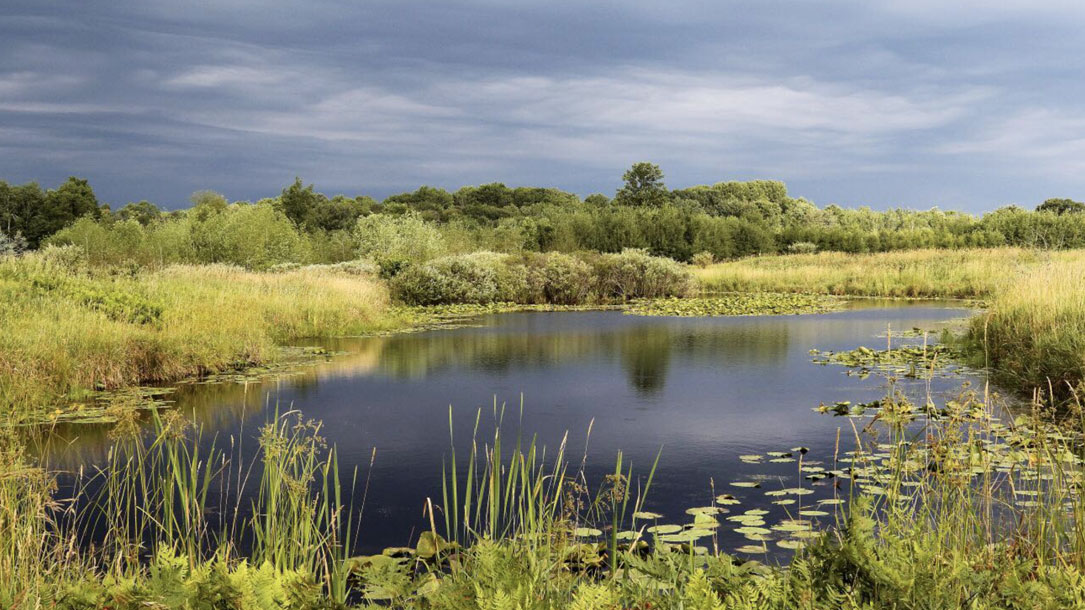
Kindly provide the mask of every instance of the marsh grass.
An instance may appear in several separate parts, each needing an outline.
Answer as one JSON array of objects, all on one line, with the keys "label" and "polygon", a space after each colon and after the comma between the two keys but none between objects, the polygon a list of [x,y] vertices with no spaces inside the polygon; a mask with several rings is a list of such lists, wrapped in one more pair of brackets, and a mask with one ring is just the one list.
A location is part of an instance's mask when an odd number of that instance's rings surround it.
[{"label": "marsh grass", "polygon": [[[25,457],[7,452],[0,470],[0,603],[5,607],[143,607],[176,599],[198,604],[217,599],[231,607],[293,607],[290,603],[344,603],[347,595],[347,557],[353,538],[353,515],[361,510],[343,501],[358,477],[340,477],[335,450],[324,445],[319,424],[303,420],[296,411],[277,415],[261,429],[255,458],[245,460],[237,437],[220,449],[214,439],[206,439],[177,411],[154,415],[151,433],[143,434],[133,421],[120,423],[105,463],[92,472],[60,473],[25,466]],[[58,479],[64,479],[65,495],[58,498]]]},{"label": "marsh grass", "polygon": [[979,364],[990,366],[1000,383],[1029,392],[1036,391],[1057,401],[1071,401],[1084,396],[1081,385],[1085,375],[1085,258],[1040,265],[1021,275],[995,294],[988,310],[972,319],[967,343]]},{"label": "marsh grass", "polygon": [[1018,274],[1048,263],[1059,265],[1085,260],[1085,254],[1079,251],[1049,251],[1012,248],[993,249],[925,250],[871,254],[824,253],[753,257],[717,264],[693,272],[704,289],[712,291],[759,292],[796,292],[851,296],[982,299],[996,294],[1005,283],[1014,279]]},{"label": "marsh grass", "polygon": [[[700,532],[697,525],[717,518],[708,512],[677,529],[652,529],[659,516],[648,513],[655,463],[638,475],[619,453],[612,471],[597,482],[586,477],[587,456],[570,459],[567,436],[552,453],[515,433],[518,415],[499,407],[477,413],[471,438],[452,439],[439,498],[418,500],[426,527],[413,548],[350,558],[361,508],[343,501],[354,496],[359,476],[339,473],[334,450],[320,439],[320,425],[291,412],[276,416],[260,429],[256,460],[239,463],[240,439],[205,439],[178,413],[154,417],[154,431],[144,438],[135,428],[120,426],[107,462],[97,472],[77,473],[74,497],[56,499],[56,474],[32,466],[11,444],[0,477],[0,601],[11,607],[143,607],[155,604],[249,608],[327,607],[372,603],[408,608],[958,608],[1066,608],[1085,602],[1085,523],[1079,489],[1085,480],[1081,439],[1052,424],[1041,404],[1020,410],[1012,424],[995,417],[992,398],[969,389],[931,413],[894,405],[894,391],[875,416],[846,427],[826,483],[837,489],[836,524],[785,548],[799,547],[789,564],[757,563],[721,550],[712,531]],[[494,423],[492,437],[481,433],[484,415]]]},{"label": "marsh grass", "polygon": [[763,291],[875,297],[980,299],[987,310],[972,318],[968,332],[959,345],[970,352],[970,364],[989,369],[998,383],[1027,397],[1035,393],[1062,403],[1083,396],[1080,385],[1085,378],[1085,252],[1080,250],[1060,251],[999,248],[995,249],[923,250],[863,255],[832,253],[755,257],[713,265],[694,272],[704,291],[758,292]]},{"label": "marsh grass", "polygon": [[387,291],[377,280],[357,275],[318,270],[260,273],[223,266],[182,266],[133,273],[86,268],[77,257],[51,251],[0,260],[0,299],[5,305],[0,314],[0,405],[13,419],[38,419],[56,409],[72,409],[90,400],[93,392],[150,383],[159,383],[279,360],[283,343],[305,337],[352,335],[398,327],[405,322],[389,309]]}]

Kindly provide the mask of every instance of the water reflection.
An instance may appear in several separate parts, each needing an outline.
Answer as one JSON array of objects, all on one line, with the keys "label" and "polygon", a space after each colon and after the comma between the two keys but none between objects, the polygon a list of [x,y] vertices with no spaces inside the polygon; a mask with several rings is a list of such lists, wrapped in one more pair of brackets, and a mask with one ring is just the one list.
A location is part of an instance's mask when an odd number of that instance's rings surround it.
[{"label": "water reflection", "polygon": [[[368,470],[372,449],[378,450],[365,507],[363,542],[369,548],[407,543],[426,497],[439,497],[442,461],[449,448],[449,405],[454,405],[453,428],[457,440],[470,439],[478,407],[526,400],[523,418],[510,417],[524,435],[554,448],[567,431],[578,448],[591,427],[588,475],[605,474],[619,448],[635,467],[649,465],[662,446],[663,454],[651,501],[655,511],[674,515],[712,500],[712,483],[723,489],[734,478],[754,476],[796,477],[792,464],[741,464],[737,455],[808,446],[811,460],[831,459],[839,420],[810,412],[821,401],[869,401],[885,393],[882,380],[846,377],[839,368],[810,364],[810,348],[838,350],[883,343],[886,326],[935,328],[963,312],[942,307],[895,304],[815,316],[694,319],[632,317],[617,312],[523,313],[487,317],[476,327],[377,337],[340,339],[318,343],[339,355],[286,377],[245,384],[181,385],[172,399],[203,428],[203,437],[224,446],[233,438],[252,436],[274,411],[295,408],[325,423],[327,440],[338,447],[342,471]],[[101,461],[109,438],[106,427],[59,427],[49,440],[54,461],[72,467]],[[956,390],[959,381],[935,380],[932,391]]]}]

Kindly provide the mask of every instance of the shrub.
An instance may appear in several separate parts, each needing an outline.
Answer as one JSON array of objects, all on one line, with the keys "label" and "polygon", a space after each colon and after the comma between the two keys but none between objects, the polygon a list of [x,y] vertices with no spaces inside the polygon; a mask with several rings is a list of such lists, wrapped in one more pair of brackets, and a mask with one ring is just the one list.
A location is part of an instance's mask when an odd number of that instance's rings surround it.
[{"label": "shrub", "polygon": [[796,242],[791,244],[787,248],[787,252],[791,254],[812,254],[818,251],[818,247],[816,244],[809,242]]},{"label": "shrub", "polygon": [[522,257],[488,252],[443,257],[421,264],[409,266],[391,280],[394,297],[410,305],[473,304],[504,302],[567,305],[579,305],[605,300],[681,296],[689,293],[693,278],[684,266],[672,260],[650,256],[642,250],[628,250],[620,254],[600,255],[573,255],[561,253],[527,254]]},{"label": "shrub", "polygon": [[23,253],[28,247],[27,242],[18,231],[13,236],[9,236],[0,231],[0,257],[7,256],[17,256]]},{"label": "shrub", "polygon": [[644,250],[630,249],[618,254],[606,254],[599,257],[595,270],[601,295],[605,298],[614,298],[624,300],[639,298],[655,298],[686,295],[690,292],[693,284],[692,276],[686,267],[670,259],[650,256]]},{"label": "shrub", "polygon": [[288,218],[269,204],[232,204],[223,211],[210,214],[205,220],[193,220],[191,226],[191,238],[197,261],[205,263],[223,263],[237,265],[252,269],[266,269],[276,264],[306,260],[308,256],[308,244]]},{"label": "shrub", "polygon": [[545,255],[534,257],[528,271],[528,281],[532,298],[535,302],[568,305],[582,304],[588,301],[595,283],[591,266],[575,256],[561,253],[550,253]]},{"label": "shrub", "polygon": [[711,252],[705,251],[695,253],[691,259],[692,264],[702,269],[707,267],[715,262],[715,258]]},{"label": "shrub", "polygon": [[357,242],[357,253],[359,257],[375,261],[380,266],[382,274],[386,277],[392,277],[412,264],[428,261],[446,252],[445,244],[440,232],[435,225],[425,222],[417,213],[409,212],[401,215],[376,214],[360,218],[355,228],[354,236]]},{"label": "shrub", "polygon": [[495,302],[509,290],[498,285],[503,281],[510,282],[514,276],[505,267],[505,255],[487,252],[480,252],[472,254],[443,257],[418,265],[411,265],[392,279],[391,284],[394,296],[405,303],[415,305],[429,305],[463,303],[478,304]]}]

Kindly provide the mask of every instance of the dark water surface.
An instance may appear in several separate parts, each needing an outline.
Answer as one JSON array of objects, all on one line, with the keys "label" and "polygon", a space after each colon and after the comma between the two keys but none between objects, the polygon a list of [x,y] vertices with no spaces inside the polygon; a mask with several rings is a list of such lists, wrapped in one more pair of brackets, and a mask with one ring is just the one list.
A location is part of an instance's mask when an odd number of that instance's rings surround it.
[{"label": "dark water surface", "polygon": [[[812,412],[819,402],[876,400],[886,394],[885,379],[848,377],[842,367],[813,365],[809,350],[847,350],[862,345],[884,349],[886,329],[938,329],[970,312],[944,304],[858,302],[846,311],[819,315],[700,318],[638,317],[615,312],[538,312],[495,315],[479,319],[479,326],[379,337],[331,340],[320,344],[345,353],[289,379],[257,384],[186,385],[174,396],[182,408],[191,409],[207,435],[251,437],[275,410],[295,409],[324,422],[323,435],[338,448],[342,473],[357,467],[370,479],[361,532],[363,551],[409,543],[421,525],[425,498],[440,502],[442,461],[449,455],[449,406],[461,454],[466,453],[477,410],[483,408],[481,438],[492,439],[493,404],[507,404],[506,432],[535,436],[552,451],[568,431],[569,457],[580,462],[590,422],[594,421],[587,450],[588,482],[597,486],[621,449],[636,474],[646,475],[658,451],[663,453],[646,508],[666,515],[665,523],[689,523],[685,508],[712,505],[713,493],[731,493],[744,500],[736,509],[767,508],[769,526],[798,508],[771,505],[765,491],[804,484],[796,463],[744,464],[737,456],[809,447],[805,460],[823,461],[830,469],[839,430],[845,435],[844,449],[852,447],[852,420]],[[90,431],[65,433],[82,436],[68,450],[80,460],[94,461],[105,444]],[[934,393],[958,392],[965,377],[933,380]],[[724,550],[747,543],[724,525],[718,540]],[[831,480],[801,499],[806,506],[834,493]],[[762,489],[741,489],[729,484],[755,476],[763,478]],[[913,382],[909,390],[920,397],[926,390],[924,382]],[[374,447],[377,456],[371,472],[369,466]]]}]

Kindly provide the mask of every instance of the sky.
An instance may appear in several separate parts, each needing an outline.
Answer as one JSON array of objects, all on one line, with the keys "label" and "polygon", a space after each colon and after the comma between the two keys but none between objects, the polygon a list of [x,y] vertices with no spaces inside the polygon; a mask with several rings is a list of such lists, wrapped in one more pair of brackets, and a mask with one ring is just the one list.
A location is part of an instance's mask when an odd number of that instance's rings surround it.
[{"label": "sky", "polygon": [[1032,206],[1049,197],[1085,198],[1085,4],[1077,0],[853,0],[669,0],[665,1],[511,0],[198,1],[112,0],[105,2],[4,0],[0,13],[0,178],[14,184],[33,180],[52,188],[71,174],[89,179],[101,200],[117,205],[146,198],[168,208],[184,207],[191,192],[210,188],[237,200],[274,196],[297,175],[323,192],[382,197],[426,184],[451,189],[490,182],[612,194],[627,167],[641,160],[661,165],[669,188],[760,178],[784,180],[792,193],[823,205],[959,209],[978,213],[1012,203]]}]

